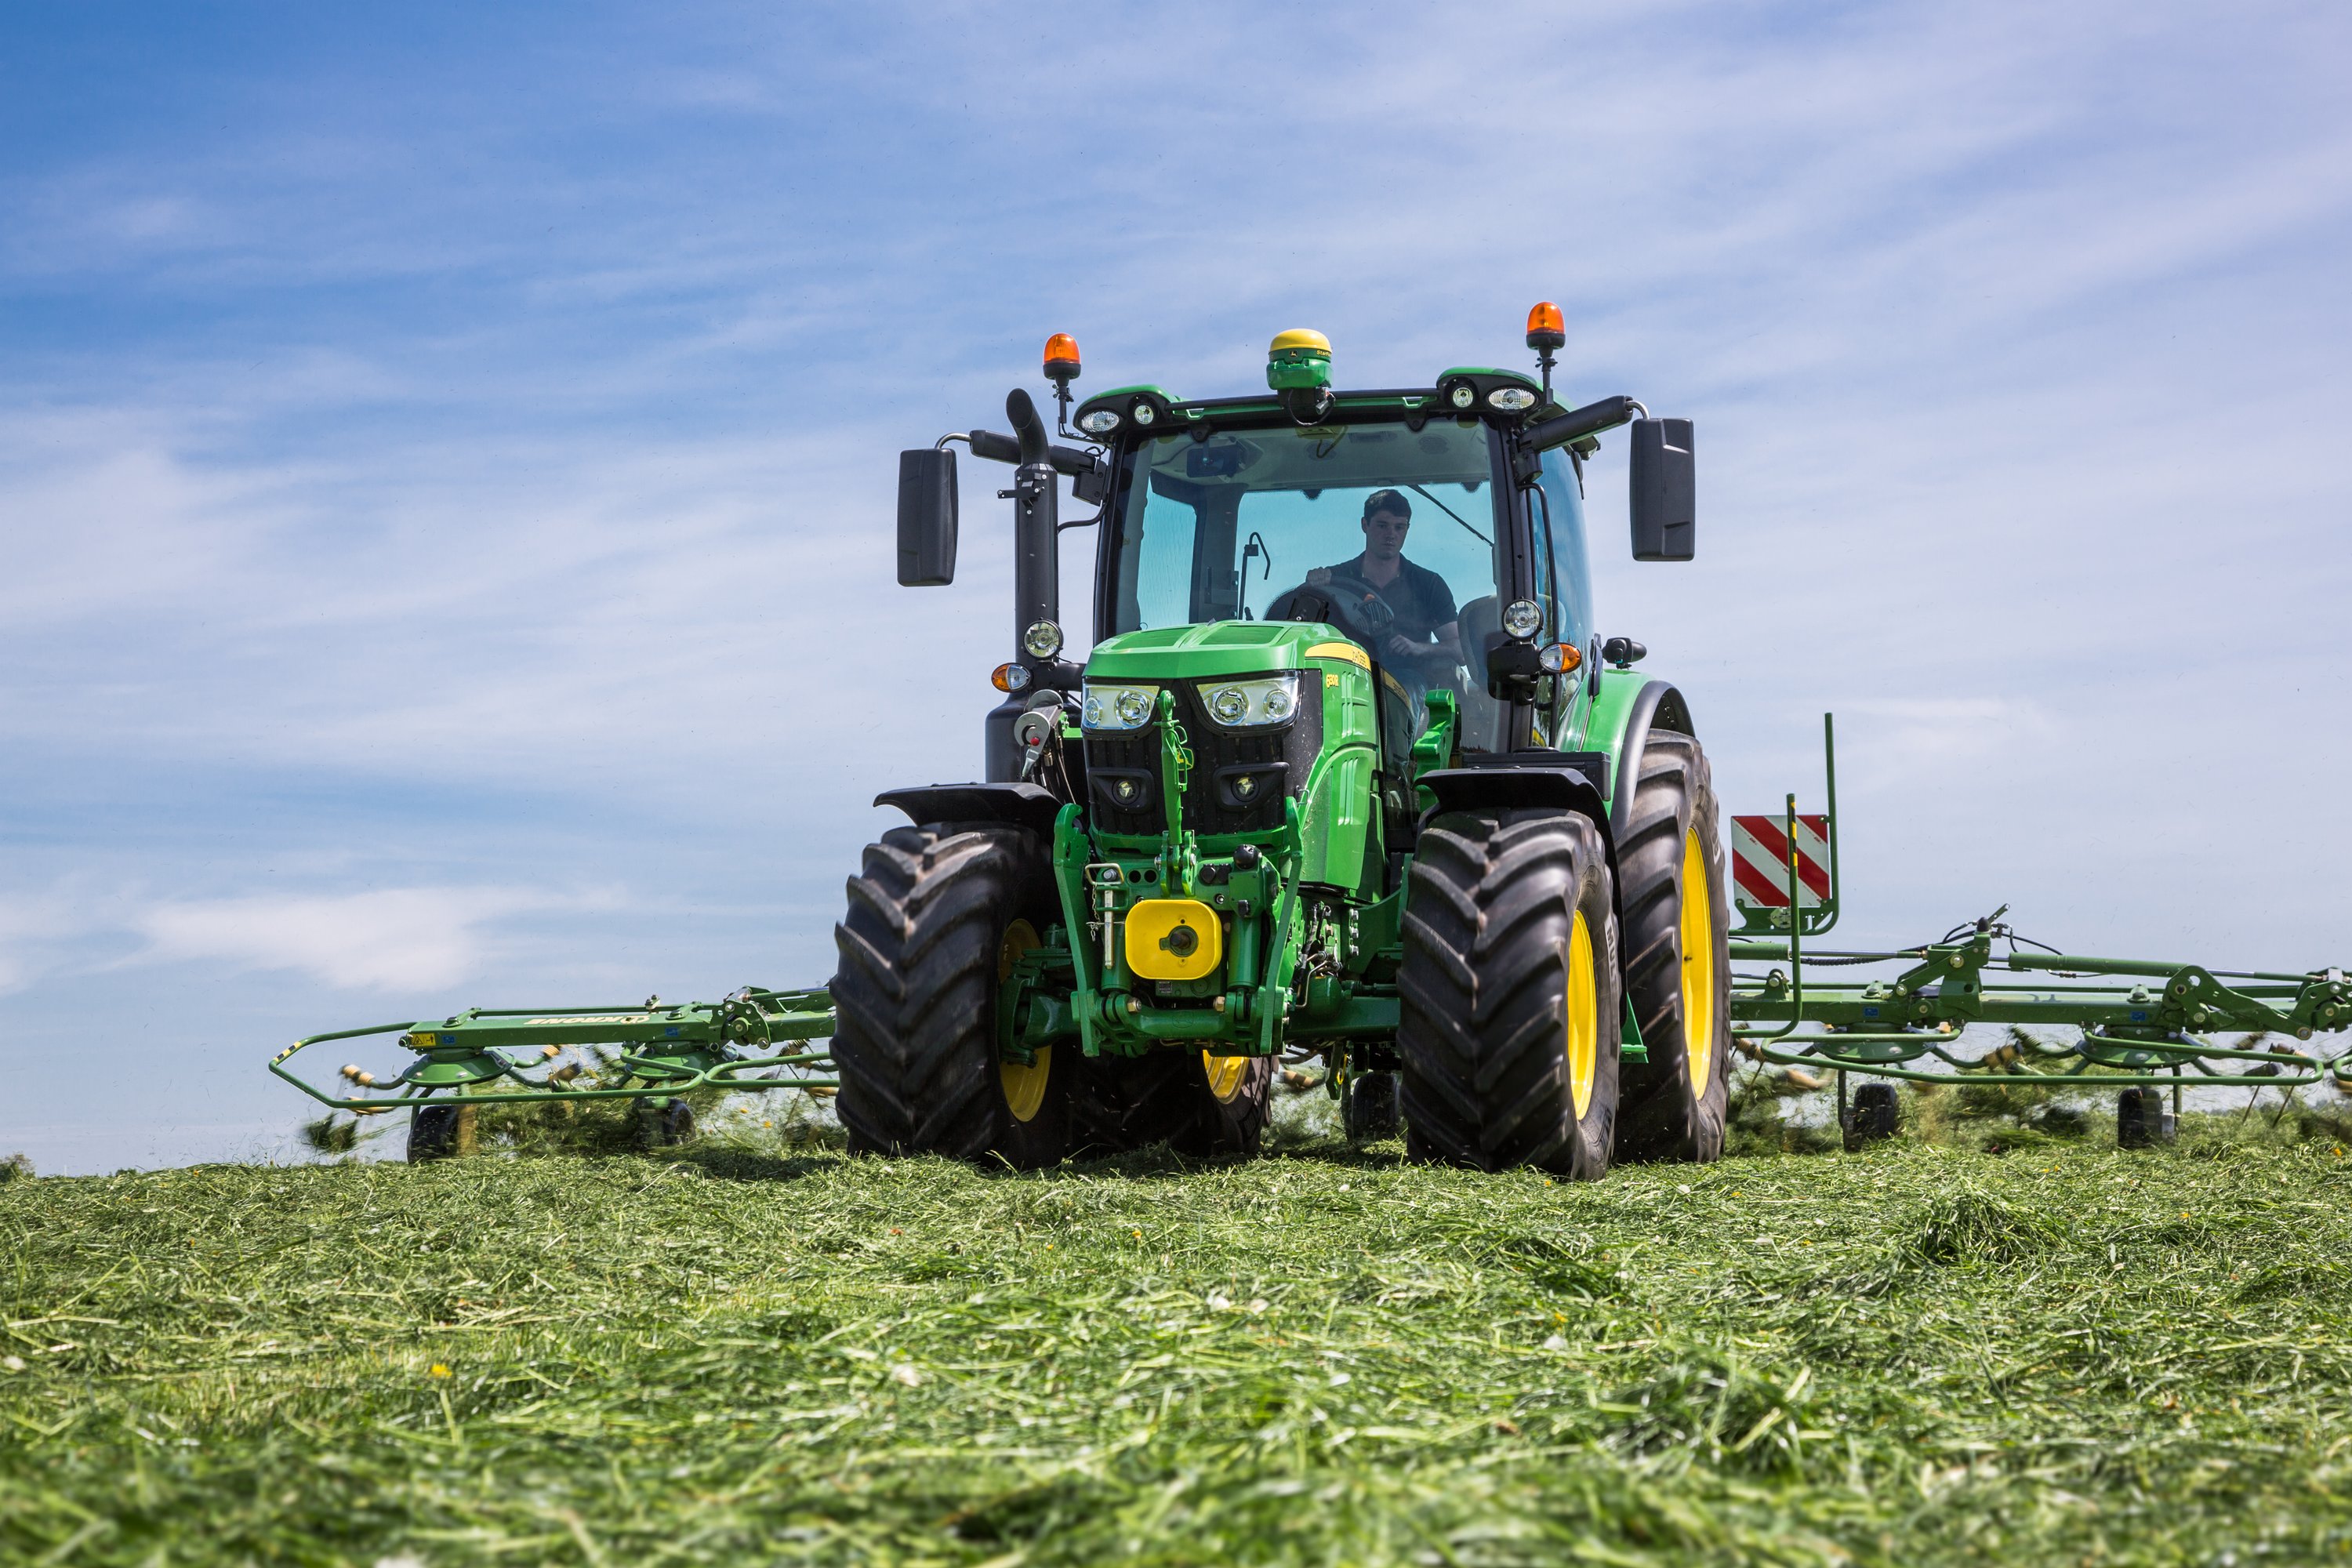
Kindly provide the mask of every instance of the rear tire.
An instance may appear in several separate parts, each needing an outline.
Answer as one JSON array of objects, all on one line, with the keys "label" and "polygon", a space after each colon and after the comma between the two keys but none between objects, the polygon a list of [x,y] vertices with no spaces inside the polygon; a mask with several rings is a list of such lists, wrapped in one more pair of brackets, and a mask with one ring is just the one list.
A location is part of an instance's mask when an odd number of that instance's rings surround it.
[{"label": "rear tire", "polygon": [[1400,1087],[1398,1074],[1392,1071],[1372,1071],[1359,1074],[1345,1084],[1341,1107],[1343,1128],[1349,1141],[1359,1142],[1374,1142],[1397,1137],[1401,1123],[1399,1106]]},{"label": "rear tire", "polygon": [[1198,1157],[1257,1157],[1269,1109],[1276,1059],[1271,1056],[1214,1056],[1204,1050],[1185,1050],[1189,1067],[1183,1076],[1194,1109],[1171,1144],[1178,1152]]},{"label": "rear tire", "polygon": [[1730,1052],[1727,1004],[1730,984],[1724,867],[1710,769],[1699,742],[1686,735],[1653,730],[1643,753],[1627,823],[1616,847],[1623,925],[1624,985],[1647,1057],[1646,1064],[1627,1063],[1617,1151],[1621,1159],[1669,1159],[1706,1163],[1720,1158],[1724,1147]]},{"label": "rear tire", "polygon": [[1166,1142],[1178,1153],[1194,1157],[1255,1157],[1260,1150],[1276,1066],[1274,1057],[1213,1057],[1198,1047],[1163,1047],[1133,1058],[1107,1055],[1085,1062],[1073,1090],[1074,1142],[1084,1149],[1105,1154],[1124,1152]]},{"label": "rear tire", "polygon": [[1590,1181],[1607,1172],[1616,1113],[1622,1003],[1612,880],[1601,832],[1583,816],[1513,809],[1490,815],[1447,814],[1423,830],[1410,876],[1399,977],[1402,1104],[1410,1157],[1494,1170],[1528,1164]]},{"label": "rear tire", "polygon": [[1066,1152],[1073,1047],[1041,1047],[1033,1065],[1001,1059],[997,1043],[997,994],[1014,961],[1058,914],[1046,845],[1036,833],[1005,825],[898,828],[866,849],[861,875],[847,883],[848,912],[835,931],[840,967],[830,986],[837,1015],[833,1053],[842,1083],[836,1102],[852,1152],[898,1155],[934,1153],[974,1163],[999,1158],[1021,1169],[1053,1165]]}]

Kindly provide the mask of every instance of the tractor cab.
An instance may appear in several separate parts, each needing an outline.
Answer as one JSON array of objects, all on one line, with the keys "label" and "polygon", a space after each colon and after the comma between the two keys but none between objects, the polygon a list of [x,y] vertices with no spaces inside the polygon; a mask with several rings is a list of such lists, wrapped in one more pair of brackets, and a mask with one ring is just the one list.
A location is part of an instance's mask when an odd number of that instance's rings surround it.
[{"label": "tractor cab", "polygon": [[[1538,603],[1554,641],[1582,649],[1591,634],[1581,500],[1568,454],[1554,458],[1556,486],[1531,515],[1514,489],[1503,432],[1477,416],[1430,418],[1337,399],[1325,421],[1301,427],[1278,408],[1233,412],[1197,436],[1187,429],[1139,434],[1118,447],[1100,545],[1097,643],[1150,629],[1226,621],[1320,623],[1337,628],[1368,658],[1379,689],[1383,750],[1400,755],[1428,725],[1432,692],[1451,697],[1462,750],[1509,751],[1507,705],[1489,693],[1488,649],[1502,640],[1501,606],[1520,596]],[[1555,686],[1528,728],[1549,745],[1573,705],[1573,682]]]},{"label": "tractor cab", "polygon": [[[956,536],[954,443],[1015,467],[1015,655],[995,676],[1007,698],[988,719],[986,778],[1017,781],[1048,723],[1023,719],[1052,706],[1084,707],[1086,670],[1066,659],[1058,590],[1059,534],[1082,526],[1097,530],[1094,649],[1117,655],[1171,628],[1276,622],[1329,626],[1357,650],[1373,685],[1383,773],[1394,778],[1438,715],[1442,758],[1576,748],[1588,731],[1600,661],[1588,574],[1582,464],[1604,430],[1633,422],[1633,544],[1637,559],[1683,560],[1693,552],[1688,423],[1655,419],[1628,396],[1563,410],[1551,396],[1558,311],[1543,305],[1528,325],[1542,374],[1456,366],[1422,388],[1334,391],[1328,341],[1307,330],[1279,333],[1270,348],[1265,394],[1190,401],[1153,384],[1113,388],[1070,409],[1077,346],[1061,333],[1048,342],[1045,370],[1056,390],[1059,434],[1093,446],[1056,445],[1025,391],[1007,398],[1014,437],[968,431],[901,456],[899,516],[900,582],[916,586],[952,580]],[[1061,521],[1060,479],[1094,516]]]}]

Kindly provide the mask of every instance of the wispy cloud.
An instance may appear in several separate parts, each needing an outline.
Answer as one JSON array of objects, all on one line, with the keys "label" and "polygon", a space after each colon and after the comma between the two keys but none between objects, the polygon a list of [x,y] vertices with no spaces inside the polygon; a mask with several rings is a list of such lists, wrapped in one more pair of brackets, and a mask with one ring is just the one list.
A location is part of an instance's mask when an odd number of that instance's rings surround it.
[{"label": "wispy cloud", "polygon": [[346,892],[250,894],[226,898],[163,898],[83,876],[47,889],[0,894],[0,994],[51,979],[71,979],[81,984],[120,984],[126,974],[166,965],[202,963],[219,973],[295,972],[334,990],[416,994],[480,979],[499,958],[516,952],[518,919],[557,912],[571,918],[604,913],[619,906],[623,895],[609,888],[537,889],[477,884],[392,887]]},{"label": "wispy cloud", "polygon": [[483,928],[520,913],[545,909],[559,901],[545,893],[498,888],[440,887],[395,889],[331,896],[257,897],[159,904],[139,913],[136,926],[151,945],[145,956],[160,962],[212,962],[250,970],[299,970],[339,989],[403,991],[453,985],[479,976],[491,952]]}]

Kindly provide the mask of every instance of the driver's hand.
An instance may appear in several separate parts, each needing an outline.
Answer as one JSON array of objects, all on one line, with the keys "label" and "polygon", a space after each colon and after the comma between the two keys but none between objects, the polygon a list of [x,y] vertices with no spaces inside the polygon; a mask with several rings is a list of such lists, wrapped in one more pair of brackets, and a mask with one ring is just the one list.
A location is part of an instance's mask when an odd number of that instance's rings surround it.
[{"label": "driver's hand", "polygon": [[1424,645],[1416,644],[1401,634],[1391,633],[1383,643],[1384,650],[1391,656],[1400,658],[1411,659],[1425,650]]},{"label": "driver's hand", "polygon": [[1307,584],[1319,586],[1329,584],[1332,576],[1331,571],[1327,568],[1313,568],[1307,574],[1306,581]]}]

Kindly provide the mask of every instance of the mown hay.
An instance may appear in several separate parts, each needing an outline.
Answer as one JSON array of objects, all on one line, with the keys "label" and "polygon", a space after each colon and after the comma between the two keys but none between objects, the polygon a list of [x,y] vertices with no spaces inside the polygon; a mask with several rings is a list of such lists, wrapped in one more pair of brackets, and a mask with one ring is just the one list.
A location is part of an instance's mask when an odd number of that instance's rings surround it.
[{"label": "mown hay", "polygon": [[2247,1142],[2229,1160],[2087,1147],[2003,1157],[1902,1142],[1866,1152],[1622,1169],[1594,1186],[1408,1166],[1393,1144],[1353,1152],[1318,1112],[1282,1128],[1274,1159],[1200,1166],[1157,1151],[1041,1175],[847,1159],[727,1111],[740,1133],[673,1153],[181,1171],[8,1184],[0,1210],[0,1563],[1551,1563],[2340,1561],[2352,1542],[2352,1163],[2330,1143]]}]

